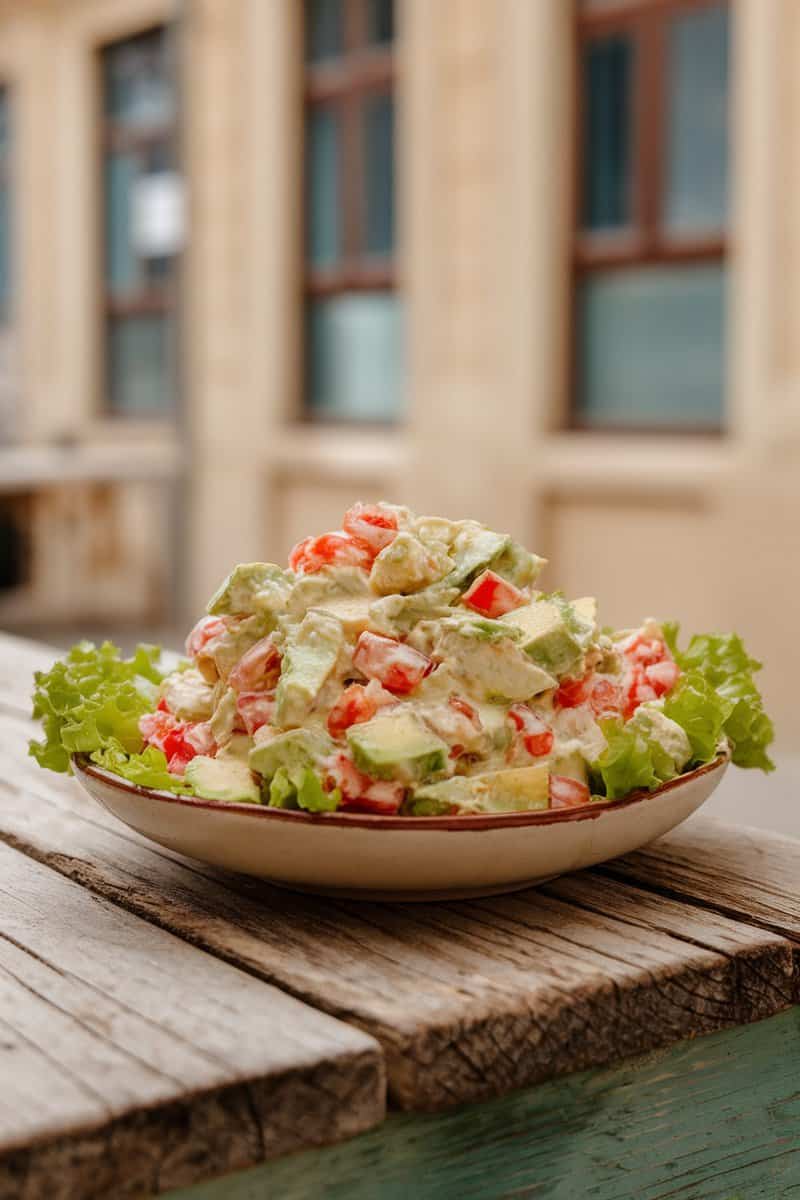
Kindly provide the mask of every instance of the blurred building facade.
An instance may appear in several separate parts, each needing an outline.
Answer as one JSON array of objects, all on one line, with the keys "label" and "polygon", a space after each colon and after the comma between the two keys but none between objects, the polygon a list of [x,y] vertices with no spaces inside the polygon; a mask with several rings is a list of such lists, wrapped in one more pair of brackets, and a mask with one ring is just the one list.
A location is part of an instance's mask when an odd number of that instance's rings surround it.
[{"label": "blurred building facade", "polygon": [[382,497],[446,515],[472,515],[512,532],[550,558],[549,585],[603,597],[608,622],[624,624],[651,611],[683,617],[686,628],[737,627],[769,665],[764,684],[785,738],[798,728],[792,684],[800,669],[792,596],[800,584],[800,108],[800,5],[784,0],[229,0],[0,0],[0,519],[7,545],[0,624],[36,617],[155,619],[178,589],[186,611],[197,609],[234,560],[281,558],[300,536],[334,527],[353,497]]}]

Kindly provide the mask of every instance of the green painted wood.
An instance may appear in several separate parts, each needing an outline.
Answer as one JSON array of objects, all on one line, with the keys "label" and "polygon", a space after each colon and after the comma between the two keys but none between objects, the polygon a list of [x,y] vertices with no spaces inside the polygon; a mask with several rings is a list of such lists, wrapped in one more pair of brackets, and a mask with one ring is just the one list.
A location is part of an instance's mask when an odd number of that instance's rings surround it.
[{"label": "green painted wood", "polygon": [[584,1072],[484,1104],[430,1116],[393,1115],[384,1125],[349,1142],[276,1160],[256,1169],[169,1194],[169,1200],[463,1200],[520,1200],[527,1197],[560,1200],[778,1200],[800,1197],[800,1006],[765,1021],[692,1041],[630,1061],[617,1068]]}]

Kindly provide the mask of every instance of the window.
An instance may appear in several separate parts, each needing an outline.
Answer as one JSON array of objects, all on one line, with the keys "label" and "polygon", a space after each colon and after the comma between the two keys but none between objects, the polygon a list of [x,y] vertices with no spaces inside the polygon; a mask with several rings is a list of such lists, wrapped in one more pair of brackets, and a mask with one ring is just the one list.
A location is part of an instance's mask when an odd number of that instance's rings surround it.
[{"label": "window", "polygon": [[164,415],[174,405],[174,337],[173,298],[181,217],[180,179],[175,161],[176,97],[167,31],[163,27],[107,46],[101,53],[103,127],[105,370],[107,408],[116,415]]},{"label": "window", "polygon": [[394,14],[392,0],[306,0],[305,15],[305,404],[309,417],[369,421],[390,421],[400,414],[402,387],[401,308],[395,289],[394,253],[395,243],[394,167],[395,155],[394,62]]},{"label": "window", "polygon": [[9,93],[6,87],[0,86],[0,327],[10,321],[11,294],[11,163]]},{"label": "window", "polygon": [[574,416],[578,426],[689,429],[718,429],[723,419],[728,153],[728,6],[716,0],[633,0],[613,6],[605,0],[584,0],[578,12],[578,151],[577,228],[574,240]]}]

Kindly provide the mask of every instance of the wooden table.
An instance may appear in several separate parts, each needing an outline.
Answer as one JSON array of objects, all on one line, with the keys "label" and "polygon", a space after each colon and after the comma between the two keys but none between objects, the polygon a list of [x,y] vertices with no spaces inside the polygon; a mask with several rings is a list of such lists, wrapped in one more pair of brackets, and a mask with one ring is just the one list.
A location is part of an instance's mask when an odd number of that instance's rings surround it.
[{"label": "wooden table", "polygon": [[139,1197],[164,1192],[182,1200],[267,1200],[538,1197],[630,1200],[800,1196],[800,946],[800,841],[696,818],[652,847],[604,866],[511,896],[448,904],[380,905],[308,898],[215,870],[149,844],[90,801],[72,780],[43,772],[26,755],[31,673],[54,657],[47,647],[0,637],[0,1149],[0,1200],[80,1200],[84,1197]]}]

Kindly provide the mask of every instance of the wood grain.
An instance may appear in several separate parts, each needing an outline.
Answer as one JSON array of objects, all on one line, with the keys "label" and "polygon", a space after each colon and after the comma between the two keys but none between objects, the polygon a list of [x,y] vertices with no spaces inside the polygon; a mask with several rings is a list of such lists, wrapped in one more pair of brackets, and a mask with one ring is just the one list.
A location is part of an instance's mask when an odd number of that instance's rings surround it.
[{"label": "wood grain", "polygon": [[96,892],[299,997],[374,1034],[384,1047],[392,1099],[401,1107],[431,1109],[480,1098],[776,1012],[792,1001],[791,947],[781,936],[714,914],[705,920],[695,907],[624,884],[585,876],[514,896],[468,903],[412,906],[370,905],[297,896],[240,876],[227,875],[151,846],[88,799],[74,782],[42,773],[23,751],[28,722],[7,716],[0,731],[0,748],[11,768],[0,787],[0,837]]},{"label": "wood grain", "polygon": [[604,865],[603,873],[616,879],[633,881],[663,895],[679,895],[696,903],[705,911],[708,906],[734,917],[742,917],[794,940],[800,947],[800,840],[743,826],[732,826],[716,819],[697,817],[659,840],[653,845]]},{"label": "wood grain", "polygon": [[383,1119],[385,1088],[380,1050],[372,1040],[126,912],[8,846],[0,846],[0,1196],[5,1200],[78,1200],[83,1197],[141,1196],[255,1163],[267,1157],[350,1136]]},{"label": "wood grain", "polygon": [[518,1200],[543,1197],[552,1200],[785,1200],[800,1195],[800,1140],[797,1135],[800,1106],[796,1089],[800,1059],[800,1010],[794,1009],[763,1022],[672,1047],[609,1069],[581,1073],[487,1103],[432,1116],[392,1115],[382,1127],[354,1140],[173,1194],[165,1200],[333,1200],[408,1200],[409,1196],[433,1200]]}]

